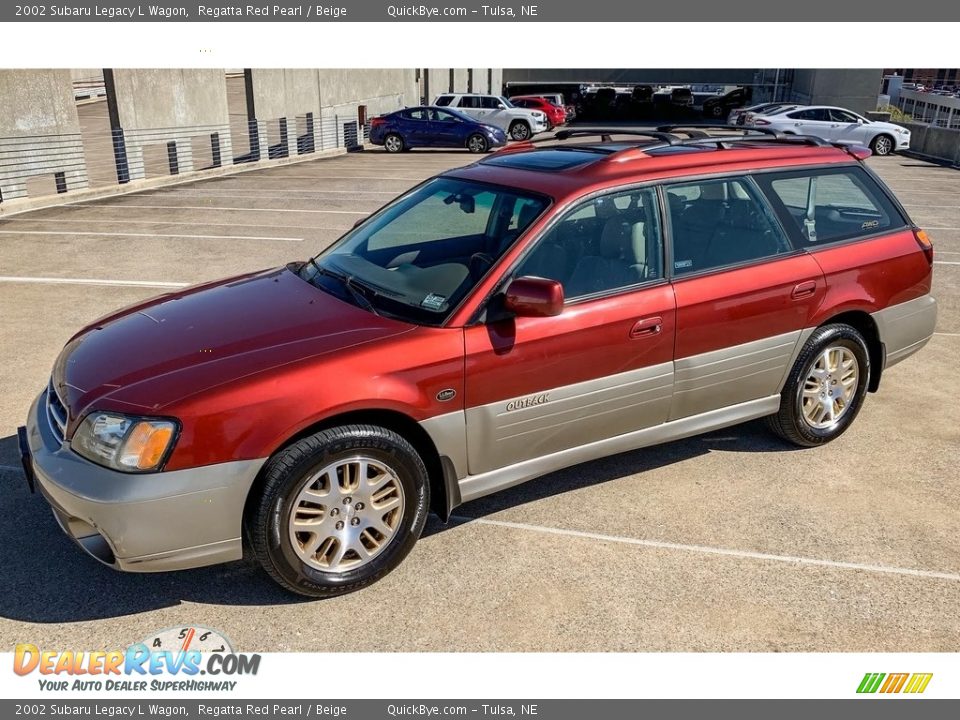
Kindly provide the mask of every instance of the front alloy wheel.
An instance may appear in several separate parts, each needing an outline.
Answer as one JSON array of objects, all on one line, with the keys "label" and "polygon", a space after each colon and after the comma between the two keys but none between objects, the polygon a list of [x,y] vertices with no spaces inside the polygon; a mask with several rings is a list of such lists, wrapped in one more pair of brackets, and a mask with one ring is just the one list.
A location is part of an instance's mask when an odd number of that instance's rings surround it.
[{"label": "front alloy wheel", "polygon": [[480,134],[474,134],[469,137],[467,145],[468,150],[472,153],[485,153],[488,149],[488,143],[485,137]]},{"label": "front alloy wheel", "polygon": [[871,149],[874,154],[878,156],[885,156],[891,154],[893,150],[893,141],[888,135],[879,135],[871,142]]},{"label": "front alloy wheel", "polygon": [[530,128],[524,121],[515,121],[511,126],[509,131],[511,138],[517,141],[523,141],[529,138],[530,134]]},{"label": "front alloy wheel", "polygon": [[368,456],[360,455],[335,462],[312,474],[303,482],[289,514],[288,531],[291,546],[302,561],[318,570],[338,573],[368,564],[388,546],[398,528],[405,501],[403,488],[394,469]]},{"label": "front alloy wheel", "polygon": [[259,485],[252,492],[244,522],[247,539],[259,562],[274,580],[292,592],[311,597],[328,597],[351,592],[372,584],[396,567],[412,549],[424,527],[429,506],[429,481],[424,462],[408,441],[392,430],[372,425],[348,425],[326,429],[297,441],[274,456],[264,468]]}]

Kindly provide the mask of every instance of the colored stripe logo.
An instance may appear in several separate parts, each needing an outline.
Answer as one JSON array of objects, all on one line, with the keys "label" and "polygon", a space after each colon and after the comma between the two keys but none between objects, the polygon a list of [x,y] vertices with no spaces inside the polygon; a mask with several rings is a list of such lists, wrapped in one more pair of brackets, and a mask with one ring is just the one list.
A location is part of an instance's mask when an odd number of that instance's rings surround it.
[{"label": "colored stripe logo", "polygon": [[909,694],[919,694],[924,692],[932,677],[933,673],[871,673],[867,672],[864,676],[856,691],[859,694],[871,694],[875,693],[888,694],[904,693]]}]

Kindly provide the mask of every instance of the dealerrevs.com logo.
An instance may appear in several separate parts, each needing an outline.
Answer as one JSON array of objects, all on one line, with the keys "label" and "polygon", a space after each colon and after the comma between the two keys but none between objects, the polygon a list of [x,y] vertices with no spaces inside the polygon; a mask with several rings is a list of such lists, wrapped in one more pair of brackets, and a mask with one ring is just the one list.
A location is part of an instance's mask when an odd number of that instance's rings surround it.
[{"label": "dealerrevs.com logo", "polygon": [[20,676],[38,675],[39,688],[44,691],[234,691],[238,681],[231,678],[258,674],[261,658],[259,654],[234,653],[230,644],[221,633],[201,627],[170,628],[154,634],[124,650],[86,651],[50,650],[26,642],[15,647],[13,671]]},{"label": "dealerrevs.com logo", "polygon": [[871,694],[875,693],[888,694],[919,694],[924,692],[933,677],[932,673],[868,673],[864,675],[857,689],[857,694]]}]

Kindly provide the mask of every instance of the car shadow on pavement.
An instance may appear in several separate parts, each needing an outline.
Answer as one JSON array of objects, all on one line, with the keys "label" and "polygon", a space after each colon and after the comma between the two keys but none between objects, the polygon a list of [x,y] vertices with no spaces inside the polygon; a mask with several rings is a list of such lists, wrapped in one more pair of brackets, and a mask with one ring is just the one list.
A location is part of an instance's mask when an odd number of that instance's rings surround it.
[{"label": "car shadow on pavement", "polygon": [[[275,585],[254,561],[248,560],[192,570],[152,574],[121,573],[113,570],[88,557],[62,533],[42,495],[30,494],[20,464],[16,435],[0,439],[0,492],[4,498],[7,521],[0,525],[0,561],[7,590],[0,594],[0,618],[37,623],[76,622],[131,615],[190,602],[243,606],[294,604],[311,600],[294,596]],[[711,452],[719,446],[734,452],[783,452],[792,448],[771,435],[760,423],[755,422],[688,439],[641,450],[623,453],[569,468],[473,502],[455,511],[457,518],[476,518],[537,500],[665,466]],[[431,516],[423,536],[430,536],[458,526],[461,522],[442,523],[436,516]]]},{"label": "car shadow on pavement", "polygon": [[[701,456],[721,448],[730,453],[785,452],[801,449],[777,438],[766,427],[764,421],[753,421],[686,439],[622,453],[573,466],[547,475],[468,503],[453,511],[456,518],[474,519],[557,495],[616,480]],[[451,522],[445,525],[432,516],[423,536],[455,528],[463,522]]]},{"label": "car shadow on pavement", "polygon": [[272,582],[254,561],[243,561],[189,571],[152,574],[121,573],[99,563],[82,552],[59,528],[46,502],[39,493],[30,495],[20,464],[17,437],[0,437],[0,491],[7,520],[0,524],[0,565],[6,590],[0,593],[0,617],[26,622],[45,623],[76,622],[129,615],[178,605],[184,601],[226,605],[280,605],[307,601],[283,590]]}]

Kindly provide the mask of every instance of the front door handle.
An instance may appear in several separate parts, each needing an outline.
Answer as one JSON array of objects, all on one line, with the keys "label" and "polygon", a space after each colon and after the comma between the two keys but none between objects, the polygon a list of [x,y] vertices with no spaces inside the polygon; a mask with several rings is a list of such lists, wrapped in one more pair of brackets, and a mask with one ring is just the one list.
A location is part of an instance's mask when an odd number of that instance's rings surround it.
[{"label": "front door handle", "polygon": [[631,328],[629,335],[631,339],[636,338],[647,337],[659,334],[662,330],[663,321],[661,316],[639,319]]},{"label": "front door handle", "polygon": [[815,293],[817,286],[815,281],[809,281],[803,283],[797,284],[793,289],[791,293],[791,298],[795,300],[803,299],[809,297]]}]

